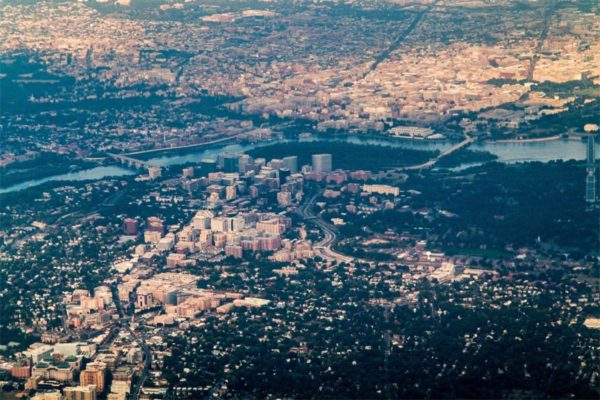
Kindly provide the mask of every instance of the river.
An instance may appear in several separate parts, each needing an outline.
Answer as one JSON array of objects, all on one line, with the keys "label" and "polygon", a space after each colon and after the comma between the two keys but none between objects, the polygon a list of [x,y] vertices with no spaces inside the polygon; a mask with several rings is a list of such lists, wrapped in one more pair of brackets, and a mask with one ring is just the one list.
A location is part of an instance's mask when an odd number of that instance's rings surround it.
[{"label": "river", "polygon": [[[586,144],[579,140],[556,140],[552,141],[519,143],[477,143],[469,147],[474,150],[487,151],[497,156],[499,161],[509,163],[532,161],[548,162],[554,160],[584,160],[586,155]],[[226,144],[203,149],[189,150],[183,152],[163,153],[147,160],[151,164],[163,167],[194,162],[198,162],[203,159],[215,159],[217,154],[227,152],[237,153],[277,143],[295,143],[291,140],[279,140],[275,141],[244,144]],[[0,189],[0,194],[17,191],[36,186],[49,181],[71,181],[94,180],[136,174],[132,170],[114,166],[103,166],[72,173],[58,175],[24,182]],[[422,150],[438,150],[442,151],[451,147],[454,144],[446,141],[415,141],[409,140],[351,136],[344,138],[338,136],[334,138],[312,137],[297,139],[301,141],[342,141],[358,144],[387,145],[395,147]],[[596,152],[600,155],[600,143],[596,143]]]},{"label": "river", "polygon": [[18,191],[30,188],[51,181],[73,181],[96,180],[114,176],[116,177],[121,176],[132,175],[136,173],[135,171],[117,166],[101,166],[93,168],[80,171],[62,174],[47,177],[23,182],[0,189],[0,194]]}]

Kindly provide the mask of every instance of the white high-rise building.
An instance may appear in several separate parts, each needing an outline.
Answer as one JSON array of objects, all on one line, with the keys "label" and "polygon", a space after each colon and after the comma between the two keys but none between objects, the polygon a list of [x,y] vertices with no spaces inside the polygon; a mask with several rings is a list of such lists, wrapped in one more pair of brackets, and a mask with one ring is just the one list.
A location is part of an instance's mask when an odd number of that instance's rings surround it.
[{"label": "white high-rise building", "polygon": [[332,172],[332,154],[313,154],[312,157],[312,167],[314,172]]},{"label": "white high-rise building", "polygon": [[298,157],[296,156],[287,156],[289,157],[285,157],[282,159],[283,163],[283,168],[289,169],[288,170],[292,173],[297,173],[298,171]]}]

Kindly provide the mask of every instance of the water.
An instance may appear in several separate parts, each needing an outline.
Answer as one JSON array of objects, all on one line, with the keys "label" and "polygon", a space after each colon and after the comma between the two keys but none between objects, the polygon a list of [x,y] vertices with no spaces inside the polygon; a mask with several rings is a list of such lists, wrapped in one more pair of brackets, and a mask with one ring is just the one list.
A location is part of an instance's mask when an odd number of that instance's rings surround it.
[{"label": "water", "polygon": [[37,186],[50,181],[72,181],[95,180],[111,177],[116,177],[136,174],[134,171],[124,168],[116,166],[102,166],[80,171],[51,176],[39,179],[27,181],[4,188],[0,189],[0,194],[22,190]]},{"label": "water", "polygon": [[[499,161],[509,163],[533,161],[547,162],[557,160],[584,160],[586,157],[586,143],[580,140],[554,140],[552,141],[520,143],[486,143],[471,145],[471,149],[476,150],[487,151],[497,156]],[[596,143],[596,155],[600,149],[600,143]]]},{"label": "water", "polygon": [[[554,160],[584,160],[586,153],[586,144],[579,140],[553,140],[555,141],[519,143],[490,143],[474,144],[470,148],[474,150],[487,151],[497,156],[499,161],[509,163],[532,161],[548,162]],[[191,151],[184,153],[166,153],[146,160],[152,164],[163,167],[188,163],[198,162],[203,159],[215,159],[219,153],[236,153],[243,152],[277,143],[295,143],[291,140],[276,140],[278,141],[243,144],[230,144]],[[114,166],[98,167],[73,173],[69,173],[21,183],[0,190],[0,194],[21,190],[36,186],[49,181],[71,181],[92,180],[136,174],[131,170]],[[298,141],[343,141],[355,144],[387,145],[395,147],[419,150],[438,150],[442,151],[452,146],[452,143],[444,141],[413,141],[409,140],[351,136],[326,138],[312,136]],[[596,143],[597,154],[600,154],[600,143]]]},{"label": "water", "polygon": [[[532,161],[546,162],[556,160],[584,160],[586,155],[586,143],[579,140],[554,140],[552,141],[516,143],[503,142],[475,144],[468,148],[474,150],[487,151],[497,156],[499,161],[509,163]],[[214,159],[219,153],[230,152],[235,153],[242,152],[276,143],[294,143],[290,140],[278,140],[276,141],[242,145],[238,144],[232,144],[222,147],[207,149],[199,149],[193,152],[182,154],[172,154],[168,153],[146,160],[152,164],[160,166],[168,166],[200,161],[205,158]],[[408,140],[350,136],[346,138],[336,137],[332,138],[312,137],[302,139],[298,141],[319,141],[323,142],[334,141],[342,141],[355,144],[388,145],[394,147],[428,151],[437,150],[443,151],[451,147],[452,143],[445,141]],[[597,154],[600,154],[600,143],[596,143]]]},{"label": "water", "polygon": [[420,150],[438,150],[442,151],[452,146],[452,143],[445,141],[417,141],[398,139],[392,139],[350,136],[346,137],[335,137],[327,138],[310,136],[312,137],[302,138],[295,140],[290,140],[284,139],[267,142],[252,143],[244,144],[231,144],[221,147],[217,147],[178,154],[168,153],[146,160],[151,164],[163,167],[167,166],[178,165],[193,162],[198,162],[203,159],[216,159],[217,155],[221,153],[237,153],[249,151],[253,149],[280,143],[311,142],[336,142],[343,141],[347,143],[369,145],[379,145]]}]

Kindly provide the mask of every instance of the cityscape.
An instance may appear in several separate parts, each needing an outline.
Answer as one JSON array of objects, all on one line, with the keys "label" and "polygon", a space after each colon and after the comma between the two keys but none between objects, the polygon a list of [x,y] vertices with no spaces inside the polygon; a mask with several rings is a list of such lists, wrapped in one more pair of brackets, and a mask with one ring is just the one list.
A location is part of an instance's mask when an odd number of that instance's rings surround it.
[{"label": "cityscape", "polygon": [[600,395],[600,96],[600,3],[589,0],[0,0],[0,400],[301,399],[597,399]]}]

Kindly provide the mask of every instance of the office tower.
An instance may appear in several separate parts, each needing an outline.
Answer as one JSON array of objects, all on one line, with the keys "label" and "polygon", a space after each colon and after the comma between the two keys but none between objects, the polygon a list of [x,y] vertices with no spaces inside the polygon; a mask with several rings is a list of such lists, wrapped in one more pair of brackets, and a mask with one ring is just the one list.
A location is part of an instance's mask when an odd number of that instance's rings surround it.
[{"label": "office tower", "polygon": [[243,154],[239,157],[238,164],[239,172],[242,173],[246,172],[246,168],[252,163],[252,159],[249,155],[245,154]]},{"label": "office tower", "polygon": [[332,169],[332,154],[313,154],[312,157],[312,167],[314,172],[330,172]]},{"label": "office tower", "polygon": [[96,391],[96,387],[93,385],[89,385],[87,386],[67,387],[63,389],[64,400],[96,400],[97,396]]},{"label": "office tower", "polygon": [[269,163],[268,165],[273,169],[275,170],[279,169],[283,167],[283,160],[279,159],[272,159]]},{"label": "office tower", "polygon": [[259,169],[264,166],[266,165],[266,159],[264,158],[256,158],[254,161],[254,165]]},{"label": "office tower", "polygon": [[278,170],[279,182],[281,184],[286,182],[287,178],[291,176],[291,171],[285,168],[282,168]]},{"label": "office tower", "polygon": [[215,172],[217,169],[217,161],[208,159],[204,159],[200,161],[200,163],[201,169],[203,174],[206,175],[209,173]]},{"label": "office tower", "polygon": [[147,231],[151,231],[158,232],[162,234],[164,233],[164,226],[162,221],[157,217],[148,217],[147,220],[146,225],[147,225],[146,229]]},{"label": "office tower", "polygon": [[182,171],[182,177],[187,178],[193,178],[194,176],[194,172],[195,172],[193,167],[188,167],[190,168],[184,168]]},{"label": "office tower", "polygon": [[92,362],[87,365],[85,370],[81,372],[80,377],[80,385],[82,386],[95,385],[97,393],[103,393],[105,386],[105,380],[106,364],[102,362]]},{"label": "office tower", "polygon": [[243,258],[243,248],[239,245],[227,245],[225,248],[225,255],[227,256],[231,256],[237,258]]},{"label": "office tower", "polygon": [[227,232],[228,230],[228,226],[224,217],[216,217],[211,219],[211,230],[215,232]]},{"label": "office tower", "polygon": [[[117,381],[123,381],[131,383],[132,382],[133,374],[133,370],[130,368],[125,366],[121,366],[121,367],[116,368],[116,370],[112,372],[113,383]],[[168,303],[171,304],[176,304],[177,302],[177,298],[176,296],[172,303]]]},{"label": "office tower", "polygon": [[125,218],[123,222],[123,232],[127,235],[137,235],[138,231],[138,221],[132,218]]},{"label": "office tower", "polygon": [[292,200],[292,196],[290,192],[284,191],[282,191],[277,193],[277,199],[279,206],[284,207],[291,205]]},{"label": "office tower", "polygon": [[298,171],[298,157],[296,156],[289,156],[283,158],[283,168],[289,169],[288,170],[292,173],[297,173]]},{"label": "office tower", "polygon": [[226,189],[226,200],[233,200],[237,198],[237,191],[236,187],[232,185],[233,186],[227,186]]},{"label": "office tower", "polygon": [[215,217],[212,212],[204,210],[200,210],[202,211],[197,212],[195,216],[193,217],[192,222],[193,228],[200,230],[210,229],[211,225],[211,218]]},{"label": "office tower", "polygon": [[234,232],[238,232],[244,229],[246,225],[246,221],[244,216],[242,215],[237,215],[234,219],[233,223],[232,224],[232,231]]},{"label": "office tower", "polygon": [[149,167],[148,170],[148,172],[150,179],[155,179],[161,177],[162,173],[162,171],[160,167]]},{"label": "office tower", "polygon": [[235,154],[219,154],[217,159],[218,165],[224,172],[239,172],[239,160],[240,156]]}]

